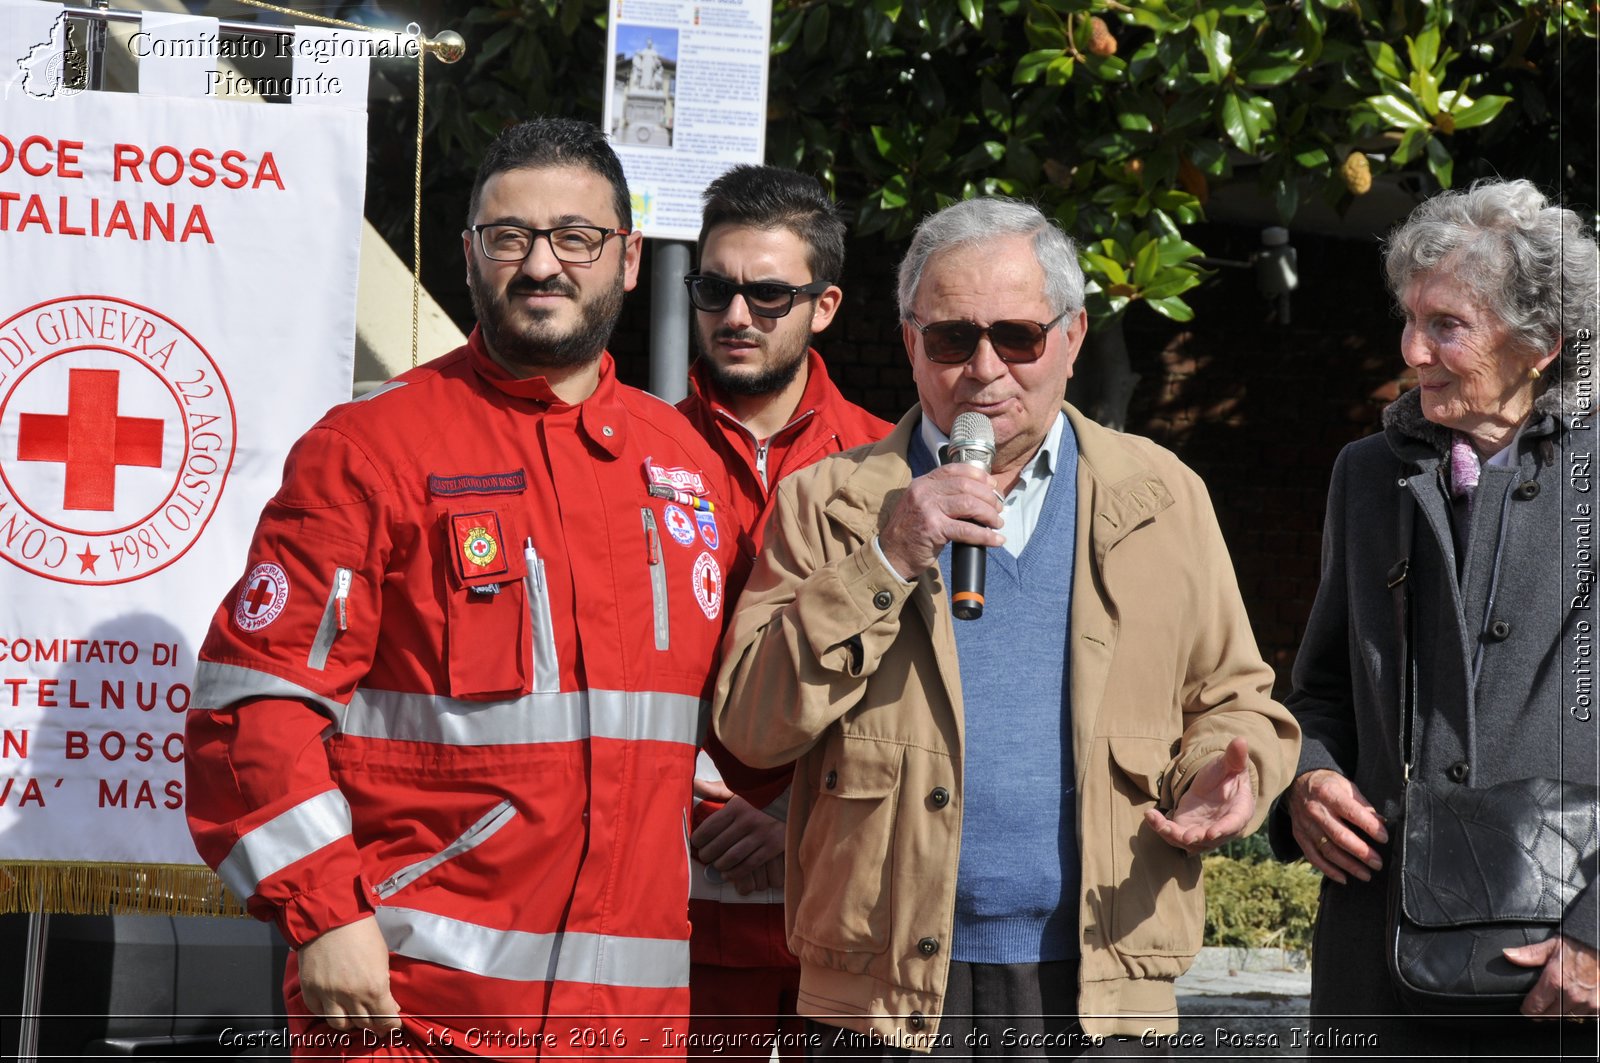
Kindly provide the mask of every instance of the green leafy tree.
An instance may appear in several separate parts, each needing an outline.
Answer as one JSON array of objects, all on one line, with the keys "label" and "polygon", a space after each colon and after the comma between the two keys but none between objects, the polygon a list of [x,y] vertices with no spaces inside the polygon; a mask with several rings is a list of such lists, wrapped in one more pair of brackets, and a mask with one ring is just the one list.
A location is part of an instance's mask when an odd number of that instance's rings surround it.
[{"label": "green leafy tree", "polygon": [[[1448,186],[1485,173],[1531,177],[1589,208],[1594,204],[1595,7],[1575,0],[1288,0],[869,0],[774,0],[768,160],[819,174],[855,211],[855,233],[901,240],[927,212],[974,194],[1000,193],[1035,200],[1079,241],[1095,329],[1106,333],[1136,302],[1179,322],[1194,316],[1185,294],[1201,282],[1203,250],[1185,237],[1219,182],[1254,181],[1286,225],[1312,197],[1342,209],[1387,172],[1413,173],[1427,187]],[[454,207],[485,142],[510,118],[535,111],[598,117],[608,4],[595,0],[491,0],[473,7],[463,28],[473,48],[467,61],[433,80],[430,109],[431,188]],[[1570,153],[1560,138],[1562,127],[1582,131]],[[400,132],[410,120],[403,102],[390,117]]]}]

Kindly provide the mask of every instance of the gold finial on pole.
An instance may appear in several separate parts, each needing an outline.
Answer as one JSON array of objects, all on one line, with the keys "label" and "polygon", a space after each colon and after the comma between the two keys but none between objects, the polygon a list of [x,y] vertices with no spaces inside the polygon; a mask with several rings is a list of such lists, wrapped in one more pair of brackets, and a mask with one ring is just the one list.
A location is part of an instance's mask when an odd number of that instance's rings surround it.
[{"label": "gold finial on pole", "polygon": [[466,52],[466,42],[460,34],[452,30],[445,30],[430,38],[423,38],[423,47],[438,60],[446,64],[454,64],[463,58]]}]

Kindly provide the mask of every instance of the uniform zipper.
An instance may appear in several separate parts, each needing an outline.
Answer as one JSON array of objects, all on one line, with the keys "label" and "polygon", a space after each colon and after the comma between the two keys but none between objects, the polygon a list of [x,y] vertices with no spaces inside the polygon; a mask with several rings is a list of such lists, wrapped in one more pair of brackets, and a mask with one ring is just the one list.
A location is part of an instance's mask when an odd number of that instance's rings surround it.
[{"label": "uniform zipper", "polygon": [[647,506],[641,508],[652,594],[655,646],[658,651],[668,651],[670,644],[670,631],[665,561],[658,532],[654,510]]},{"label": "uniform zipper", "polygon": [[756,473],[764,491],[769,491],[767,460],[771,441],[815,414],[815,408],[806,410],[774,432],[765,440],[758,440],[748,428],[730,414],[720,410],[716,412],[750,438],[755,445]]},{"label": "uniform zipper", "polygon": [[426,873],[481,844],[515,818],[512,802],[508,798],[494,807],[456,839],[430,857],[399,869],[373,890],[379,899],[385,899],[406,887]]},{"label": "uniform zipper", "polygon": [[328,658],[338,635],[349,628],[349,599],[353,582],[353,570],[346,567],[338,567],[335,572],[323,615],[307,658],[307,668],[319,671],[325,670]]}]

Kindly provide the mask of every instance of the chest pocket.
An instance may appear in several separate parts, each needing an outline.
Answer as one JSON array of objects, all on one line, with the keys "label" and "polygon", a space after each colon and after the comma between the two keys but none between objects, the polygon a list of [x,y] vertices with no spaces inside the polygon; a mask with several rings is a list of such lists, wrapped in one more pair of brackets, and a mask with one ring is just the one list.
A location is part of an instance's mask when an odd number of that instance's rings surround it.
[{"label": "chest pocket", "polygon": [[450,696],[471,700],[489,700],[517,696],[527,691],[531,668],[532,644],[525,581],[526,563],[521,550],[512,549],[493,510],[474,513],[447,514],[442,520],[449,560],[446,576],[445,653]]}]

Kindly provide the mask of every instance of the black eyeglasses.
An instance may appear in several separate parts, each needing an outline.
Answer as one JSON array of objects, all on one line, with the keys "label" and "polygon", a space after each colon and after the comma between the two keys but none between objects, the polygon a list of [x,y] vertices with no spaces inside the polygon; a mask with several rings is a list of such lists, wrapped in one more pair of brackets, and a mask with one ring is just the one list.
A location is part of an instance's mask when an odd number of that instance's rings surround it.
[{"label": "black eyeglasses", "polygon": [[751,313],[756,316],[772,319],[784,317],[790,312],[798,295],[814,296],[824,292],[832,285],[832,281],[820,280],[799,287],[773,282],[760,282],[737,284],[723,278],[695,272],[683,276],[694,308],[704,312],[717,313],[726,310],[735,296],[742,296]]},{"label": "black eyeglasses", "polygon": [[520,262],[527,257],[538,238],[546,239],[554,256],[560,261],[571,264],[585,264],[595,262],[600,256],[609,235],[628,236],[631,230],[584,225],[572,225],[541,229],[511,224],[495,224],[472,225],[469,230],[477,235],[479,246],[485,256],[493,261]]},{"label": "black eyeglasses", "polygon": [[1001,361],[1014,364],[1030,363],[1039,359],[1044,351],[1048,331],[1072,312],[1067,311],[1046,323],[1021,320],[1000,320],[983,327],[971,321],[953,320],[921,324],[913,314],[910,322],[922,333],[924,352],[930,361],[940,364],[962,364],[972,357],[980,340],[986,335]]}]

